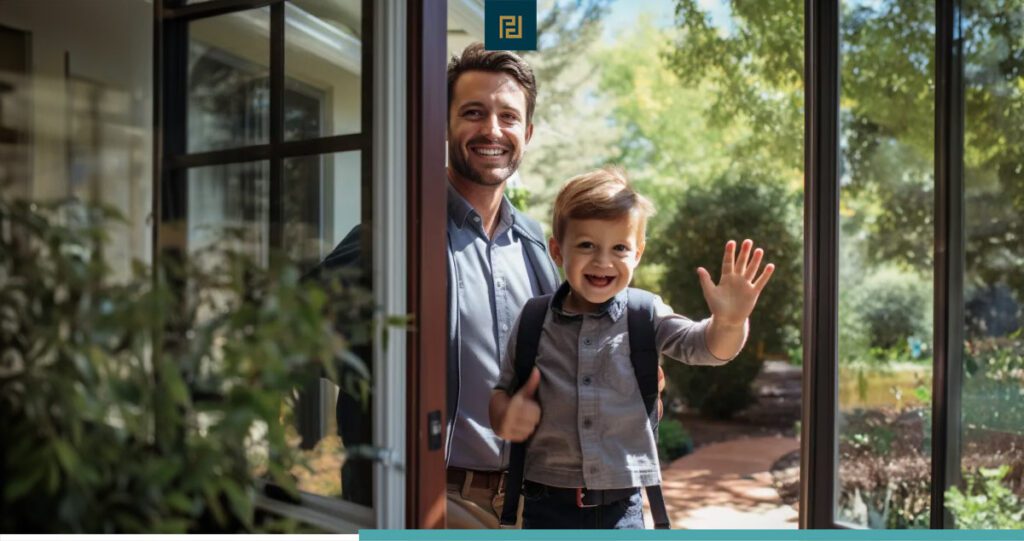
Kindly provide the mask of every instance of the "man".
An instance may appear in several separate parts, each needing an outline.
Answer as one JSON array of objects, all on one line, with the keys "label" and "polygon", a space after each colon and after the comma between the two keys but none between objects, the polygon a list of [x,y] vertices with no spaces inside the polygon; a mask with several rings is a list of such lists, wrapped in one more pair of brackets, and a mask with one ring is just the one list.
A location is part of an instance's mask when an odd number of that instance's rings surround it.
[{"label": "man", "polygon": [[516,210],[503,196],[507,179],[516,172],[533,132],[532,118],[537,88],[531,68],[519,57],[506,51],[487,51],[475,43],[448,64],[448,267],[449,287],[448,408],[448,440],[446,449],[448,512],[448,528],[496,528],[504,499],[504,472],[507,468],[510,445],[493,434],[488,417],[490,390],[497,381],[500,360],[519,311],[529,298],[555,291],[560,275],[547,254],[543,231],[537,223]]}]

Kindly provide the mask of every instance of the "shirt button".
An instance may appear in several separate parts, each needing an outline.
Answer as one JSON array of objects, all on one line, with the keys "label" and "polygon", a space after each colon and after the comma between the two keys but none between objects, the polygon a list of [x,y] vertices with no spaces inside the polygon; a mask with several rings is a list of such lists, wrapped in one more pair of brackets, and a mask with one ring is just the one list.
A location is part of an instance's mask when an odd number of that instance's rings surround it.
[{"label": "shirt button", "polygon": [[591,376],[584,376],[582,379],[583,384],[588,386],[591,384],[592,380]]},{"label": "shirt button", "polygon": [[583,423],[583,427],[588,429],[591,428],[592,424],[592,423],[591,419],[587,418],[588,419],[584,419]]},{"label": "shirt button", "polygon": [[482,219],[478,216],[474,216],[473,219],[475,222],[479,223],[481,220]]},{"label": "shirt button", "polygon": [[592,342],[591,338],[587,337],[583,339],[583,343],[588,346],[592,344]]},{"label": "shirt button", "polygon": [[502,326],[502,330],[506,332],[508,331],[509,327],[507,324],[503,324]]}]

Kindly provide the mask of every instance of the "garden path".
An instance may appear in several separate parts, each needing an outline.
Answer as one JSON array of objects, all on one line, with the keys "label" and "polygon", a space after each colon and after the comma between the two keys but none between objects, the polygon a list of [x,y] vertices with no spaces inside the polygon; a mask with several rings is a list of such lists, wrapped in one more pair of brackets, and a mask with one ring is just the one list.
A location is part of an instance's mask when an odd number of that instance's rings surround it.
[{"label": "garden path", "polygon": [[[691,454],[678,459],[663,471],[663,490],[673,527],[679,529],[794,529],[798,527],[798,514],[793,507],[783,504],[772,483],[771,466],[781,457],[799,448],[799,440],[786,437],[754,437],[711,444],[700,448]],[[653,524],[646,508],[648,525]]]}]

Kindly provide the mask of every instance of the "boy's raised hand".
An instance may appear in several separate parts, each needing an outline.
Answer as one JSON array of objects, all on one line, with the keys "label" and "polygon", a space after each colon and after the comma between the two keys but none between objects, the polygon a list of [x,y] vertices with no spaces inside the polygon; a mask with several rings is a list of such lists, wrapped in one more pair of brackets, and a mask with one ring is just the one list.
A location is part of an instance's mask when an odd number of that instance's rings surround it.
[{"label": "boy's raised hand", "polygon": [[753,249],[753,242],[748,239],[743,241],[738,257],[735,252],[736,242],[731,240],[726,243],[722,267],[721,279],[716,286],[708,271],[702,267],[697,270],[705,299],[715,319],[725,325],[742,325],[752,312],[760,294],[774,271],[774,264],[767,264],[758,277],[758,272],[765,252],[761,248]]},{"label": "boy's raised hand", "polygon": [[538,367],[534,367],[528,379],[520,389],[510,398],[502,423],[497,432],[506,439],[513,442],[525,441],[534,431],[540,419],[541,411],[539,403],[535,399],[536,393],[541,377]]}]

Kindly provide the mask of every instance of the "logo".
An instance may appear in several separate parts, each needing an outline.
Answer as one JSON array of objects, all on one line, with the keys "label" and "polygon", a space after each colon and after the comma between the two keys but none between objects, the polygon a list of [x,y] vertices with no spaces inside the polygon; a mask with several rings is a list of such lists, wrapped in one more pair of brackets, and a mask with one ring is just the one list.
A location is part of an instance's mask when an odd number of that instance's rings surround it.
[{"label": "logo", "polygon": [[536,50],[537,34],[536,9],[536,0],[485,0],[485,50]]},{"label": "logo", "polygon": [[522,38],[522,16],[508,16],[499,16],[499,37],[502,39],[518,39]]}]

